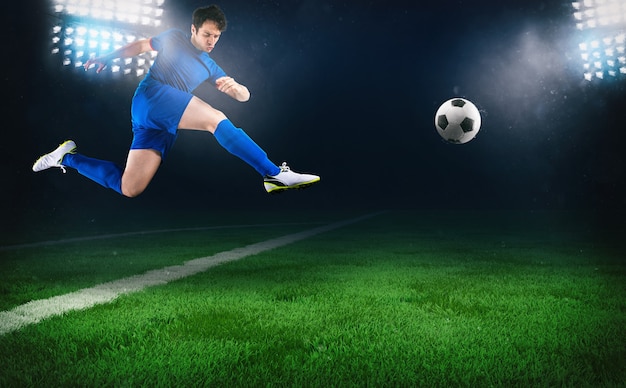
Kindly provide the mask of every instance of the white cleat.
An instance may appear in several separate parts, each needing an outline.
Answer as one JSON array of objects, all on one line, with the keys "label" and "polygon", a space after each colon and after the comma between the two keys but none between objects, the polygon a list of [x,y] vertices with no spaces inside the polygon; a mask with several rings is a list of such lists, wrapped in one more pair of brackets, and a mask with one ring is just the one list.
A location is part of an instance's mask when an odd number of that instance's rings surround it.
[{"label": "white cleat", "polygon": [[66,172],[65,167],[61,163],[64,156],[69,153],[75,153],[76,149],[76,145],[74,141],[68,140],[58,146],[55,150],[49,153],[42,156],[34,163],[32,168],[34,172],[42,171],[50,168],[55,167],[61,168],[64,173]]},{"label": "white cleat", "polygon": [[264,176],[264,185],[266,192],[274,194],[290,189],[300,189],[308,187],[320,181],[321,177],[311,174],[303,174],[292,171],[290,169],[284,161],[280,167],[281,172],[274,176]]}]

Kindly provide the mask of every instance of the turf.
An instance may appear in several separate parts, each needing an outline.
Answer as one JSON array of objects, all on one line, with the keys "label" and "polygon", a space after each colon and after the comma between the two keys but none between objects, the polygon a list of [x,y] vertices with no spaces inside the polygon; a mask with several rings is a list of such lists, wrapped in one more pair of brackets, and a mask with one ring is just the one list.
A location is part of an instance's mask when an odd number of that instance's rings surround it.
[{"label": "turf", "polygon": [[[532,223],[498,217],[445,216],[393,212],[215,268],[194,276],[118,298],[112,303],[55,317],[0,337],[0,386],[454,386],[621,386],[626,380],[626,281],[626,263],[613,245],[581,232],[574,223],[560,229],[543,218]],[[298,231],[313,227],[300,225],[173,233],[5,251],[1,263],[2,311],[30,300],[58,294]]]}]

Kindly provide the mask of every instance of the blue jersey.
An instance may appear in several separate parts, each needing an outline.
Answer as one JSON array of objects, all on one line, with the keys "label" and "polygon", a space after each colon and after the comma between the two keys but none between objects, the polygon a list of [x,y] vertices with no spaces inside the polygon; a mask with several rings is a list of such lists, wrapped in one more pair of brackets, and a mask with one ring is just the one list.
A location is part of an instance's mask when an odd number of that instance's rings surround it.
[{"label": "blue jersey", "polygon": [[189,35],[178,29],[171,29],[153,37],[150,42],[152,47],[158,54],[153,65],[142,82],[149,82],[154,80],[187,92],[191,92],[204,82],[209,80],[214,86],[216,79],[227,75],[205,51],[199,50],[192,44]]},{"label": "blue jersey", "polygon": [[193,96],[191,92],[204,82],[209,82],[215,85],[215,80],[227,75],[210,57],[207,52],[197,49],[191,42],[191,36],[178,29],[170,29],[152,38],[150,42],[153,49],[158,52],[154,63],[145,77],[139,84],[132,101],[131,112],[134,137],[131,149],[154,149],[160,152],[164,160],[177,135],[179,122],[189,102]]}]

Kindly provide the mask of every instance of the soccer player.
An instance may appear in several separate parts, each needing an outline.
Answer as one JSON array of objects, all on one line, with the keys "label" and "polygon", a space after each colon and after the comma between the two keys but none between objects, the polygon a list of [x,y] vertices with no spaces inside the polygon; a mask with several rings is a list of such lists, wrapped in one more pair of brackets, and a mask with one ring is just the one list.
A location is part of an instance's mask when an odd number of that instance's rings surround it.
[{"label": "soccer player", "polygon": [[106,55],[88,60],[84,65],[85,70],[95,67],[98,74],[112,59],[130,57],[153,50],[158,52],[154,63],[135,91],[131,107],[133,138],[124,169],[112,162],[88,157],[76,152],[76,144],[71,140],[66,141],[53,151],[40,157],[32,166],[35,172],[57,167],[65,171],[65,167],[74,168],[82,175],[127,197],[135,197],[144,191],[165,159],[177,137],[179,130],[200,130],[212,133],[221,146],[253,167],[264,179],[265,190],[270,193],[280,192],[284,190],[307,187],[319,181],[320,176],[293,172],[285,162],[278,166],[268,159],[266,154],[242,129],[237,128],[222,112],[190,93],[203,82],[210,82],[220,91],[240,102],[249,101],[250,93],[246,87],[227,75],[209,56],[227,25],[225,15],[217,5],[211,5],[194,10],[190,35],[178,29],[170,29],[151,38],[132,42]]}]

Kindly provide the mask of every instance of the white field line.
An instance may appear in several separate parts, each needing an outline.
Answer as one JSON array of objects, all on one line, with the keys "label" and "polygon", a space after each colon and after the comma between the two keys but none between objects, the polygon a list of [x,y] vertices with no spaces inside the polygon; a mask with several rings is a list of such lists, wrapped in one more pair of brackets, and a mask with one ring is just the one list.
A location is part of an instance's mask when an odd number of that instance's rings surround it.
[{"label": "white field line", "polygon": [[156,230],[131,232],[112,234],[105,234],[94,236],[79,237],[57,240],[53,240],[29,243],[10,245],[4,246],[0,246],[0,251],[14,250],[18,249],[57,245],[71,243],[116,238],[164,233],[211,230],[222,229],[234,229],[260,227],[286,226],[295,225],[302,225],[306,223],[276,223],[272,224],[252,224],[230,225],[203,227],[197,227],[170,229],[162,229]]},{"label": "white field line", "polygon": [[181,265],[176,265],[148,271],[142,274],[104,283],[70,293],[45,299],[31,301],[7,311],[0,312],[0,336],[18,330],[23,327],[57,315],[61,315],[70,311],[87,309],[96,305],[111,302],[119,296],[139,291],[147,287],[166,284],[173,281],[203,272],[212,267],[293,243],[313,236],[376,216],[379,212],[363,216],[280,237],[219,253],[211,256],[190,260]]}]

